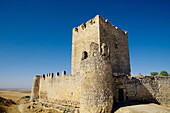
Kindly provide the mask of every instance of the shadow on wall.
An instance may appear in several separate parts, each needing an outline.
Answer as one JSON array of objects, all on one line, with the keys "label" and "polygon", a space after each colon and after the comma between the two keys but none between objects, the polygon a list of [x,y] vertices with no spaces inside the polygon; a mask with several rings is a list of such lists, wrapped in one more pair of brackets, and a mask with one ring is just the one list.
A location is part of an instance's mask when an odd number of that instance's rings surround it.
[{"label": "shadow on wall", "polygon": [[122,76],[114,76],[114,87],[113,85],[114,93],[114,103],[113,107],[112,112],[113,113],[121,107],[134,105],[143,104],[153,103],[160,104],[153,95],[148,89],[149,88],[146,88],[150,86],[148,82],[148,86],[144,85],[140,80],[134,77],[129,77],[125,75],[120,75]]}]

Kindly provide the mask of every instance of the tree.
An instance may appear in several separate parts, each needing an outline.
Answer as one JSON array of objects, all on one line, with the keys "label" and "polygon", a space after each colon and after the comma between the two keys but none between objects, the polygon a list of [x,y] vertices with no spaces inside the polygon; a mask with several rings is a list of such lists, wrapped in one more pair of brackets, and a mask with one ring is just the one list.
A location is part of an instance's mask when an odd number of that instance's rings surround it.
[{"label": "tree", "polygon": [[158,74],[158,72],[151,72],[150,74],[153,76],[157,76]]},{"label": "tree", "polygon": [[163,76],[168,76],[169,75],[167,71],[161,71],[160,75]]}]

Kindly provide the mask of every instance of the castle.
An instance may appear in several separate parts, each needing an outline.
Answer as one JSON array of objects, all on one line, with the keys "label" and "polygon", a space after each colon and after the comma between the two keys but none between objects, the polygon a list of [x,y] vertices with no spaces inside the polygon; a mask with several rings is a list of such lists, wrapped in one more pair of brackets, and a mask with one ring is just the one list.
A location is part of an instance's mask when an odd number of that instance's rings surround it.
[{"label": "castle", "polygon": [[72,44],[72,54],[71,75],[66,75],[66,71],[62,71],[61,77],[57,71],[55,77],[53,73],[49,73],[40,75],[35,75],[34,78],[31,96],[31,101],[37,101],[41,105],[47,107],[52,107],[58,109],[62,112],[66,113],[66,110],[75,113],[111,113],[115,103],[124,102],[156,102],[165,105],[170,105],[170,77],[156,77],[150,76],[136,77],[132,77],[130,71],[130,64],[128,43],[127,32],[122,30],[108,22],[108,19],[105,19],[98,15],[96,17],[81,25],[73,29]]}]

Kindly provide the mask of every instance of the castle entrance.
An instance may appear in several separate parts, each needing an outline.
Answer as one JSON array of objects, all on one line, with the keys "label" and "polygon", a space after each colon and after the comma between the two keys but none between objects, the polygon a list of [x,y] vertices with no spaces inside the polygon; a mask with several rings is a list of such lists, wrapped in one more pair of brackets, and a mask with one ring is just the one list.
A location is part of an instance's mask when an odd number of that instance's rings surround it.
[{"label": "castle entrance", "polygon": [[119,89],[118,92],[118,100],[119,102],[123,102],[124,100],[124,89]]}]

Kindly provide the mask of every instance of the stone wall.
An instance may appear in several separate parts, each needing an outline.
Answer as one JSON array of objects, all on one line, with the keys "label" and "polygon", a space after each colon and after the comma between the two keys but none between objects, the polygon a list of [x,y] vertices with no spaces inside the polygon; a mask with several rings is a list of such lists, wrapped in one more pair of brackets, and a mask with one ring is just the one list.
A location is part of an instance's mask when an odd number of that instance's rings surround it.
[{"label": "stone wall", "polygon": [[36,100],[39,99],[39,90],[40,80],[40,76],[39,75],[35,75],[34,78],[32,88],[30,101]]},{"label": "stone wall", "polygon": [[154,77],[152,76],[136,77],[118,76],[119,77],[115,77],[114,81],[115,85],[114,87],[116,99],[118,102],[118,89],[120,88],[124,88],[125,90],[125,95],[126,101],[145,102],[154,102],[159,103],[165,105],[170,105],[170,77],[158,76]]},{"label": "stone wall", "polygon": [[88,53],[89,53],[90,47],[91,42],[99,43],[99,26],[98,28],[99,21],[98,23],[99,19],[99,15],[96,16],[96,17],[81,25],[73,29],[72,44],[72,61],[71,70],[71,74],[76,74],[74,73],[79,72],[80,68],[80,64],[82,55],[82,52],[85,51]]},{"label": "stone wall", "polygon": [[80,97],[80,90],[79,75],[77,72],[77,75],[64,75],[52,77],[52,76],[41,77],[40,82],[39,99],[40,102],[51,102],[60,105],[76,107],[79,107]]},{"label": "stone wall", "polygon": [[110,58],[112,66],[112,70],[114,74],[114,75],[118,75],[125,74],[130,75],[130,66],[129,51],[128,44],[127,31],[124,31],[119,28],[114,26],[106,20],[104,18],[100,17],[99,23],[100,41],[100,46],[102,43],[106,43],[104,44],[108,45],[110,52]]}]

